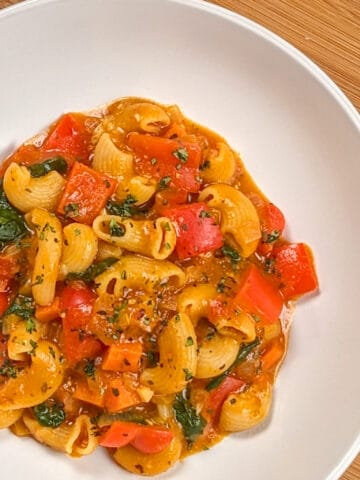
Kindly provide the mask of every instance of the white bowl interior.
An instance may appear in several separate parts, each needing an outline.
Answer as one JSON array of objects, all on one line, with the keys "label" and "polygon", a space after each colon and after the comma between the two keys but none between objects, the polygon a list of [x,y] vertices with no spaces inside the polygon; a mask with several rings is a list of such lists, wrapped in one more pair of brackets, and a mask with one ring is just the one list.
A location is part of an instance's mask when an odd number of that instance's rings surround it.
[{"label": "white bowl interior", "polygon": [[[360,415],[359,343],[360,327],[356,303],[360,262],[356,244],[360,236],[360,221],[358,209],[360,122],[347,102],[322,73],[293,49],[251,22],[204,3],[188,0],[60,0],[32,2],[0,14],[0,58],[1,72],[0,105],[0,154],[4,155],[66,111],[86,110],[118,97],[132,95],[148,97],[163,103],[177,103],[187,116],[222,134],[241,154],[250,172],[266,195],[282,208],[289,223],[288,234],[292,240],[309,242],[315,254],[321,286],[321,294],[300,303],[295,316],[288,356],[279,376],[271,419],[257,431],[232,436],[211,450],[189,458],[162,478],[218,480],[239,472],[243,478],[309,480],[336,479],[359,447]],[[45,479],[50,472],[53,479],[130,478],[134,476],[121,471],[101,452],[80,460],[70,460],[28,439],[19,439],[2,430],[0,449],[3,477]]]}]

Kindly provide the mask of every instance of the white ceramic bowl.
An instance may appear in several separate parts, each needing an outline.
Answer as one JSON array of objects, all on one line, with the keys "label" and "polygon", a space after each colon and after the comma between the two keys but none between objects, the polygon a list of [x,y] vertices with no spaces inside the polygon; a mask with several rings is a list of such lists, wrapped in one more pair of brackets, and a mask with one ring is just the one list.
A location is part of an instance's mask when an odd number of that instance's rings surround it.
[{"label": "white ceramic bowl", "polygon": [[[267,195],[284,210],[289,225],[288,234],[294,240],[308,242],[314,249],[322,293],[301,303],[296,313],[287,360],[279,376],[271,418],[260,430],[232,436],[211,450],[189,458],[162,477],[180,480],[193,478],[211,480],[236,476],[253,480],[336,480],[358,451],[360,443],[360,347],[360,325],[357,302],[359,295],[360,257],[358,247],[360,235],[359,195],[360,175],[360,120],[354,108],[323,72],[287,43],[255,24],[227,11],[197,0],[38,0],[0,12],[0,153],[5,154],[65,111],[87,109],[121,96],[134,95],[152,98],[164,103],[178,103],[189,117],[223,134],[242,155],[251,173]],[[123,472],[102,452],[77,460],[68,459],[28,439],[21,439],[2,431],[0,435],[1,478],[71,480],[136,478]]]}]

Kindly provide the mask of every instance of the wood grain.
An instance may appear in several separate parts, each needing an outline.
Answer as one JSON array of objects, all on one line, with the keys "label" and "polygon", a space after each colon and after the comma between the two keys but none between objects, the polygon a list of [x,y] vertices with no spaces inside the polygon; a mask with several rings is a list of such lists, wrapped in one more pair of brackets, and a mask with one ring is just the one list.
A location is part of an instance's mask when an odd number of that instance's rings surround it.
[{"label": "wood grain", "polygon": [[[358,110],[360,110],[360,0],[204,0],[232,10],[261,24],[291,43],[321,67],[339,86]],[[360,454],[340,479],[342,480],[360,480]],[[0,9],[19,2],[19,0],[0,0]]]}]

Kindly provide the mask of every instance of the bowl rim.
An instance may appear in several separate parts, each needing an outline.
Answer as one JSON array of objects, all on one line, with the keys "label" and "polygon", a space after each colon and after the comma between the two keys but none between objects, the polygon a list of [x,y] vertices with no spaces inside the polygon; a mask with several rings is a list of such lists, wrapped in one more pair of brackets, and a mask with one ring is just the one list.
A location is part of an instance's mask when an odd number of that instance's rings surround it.
[{"label": "bowl rim", "polygon": [[[261,38],[263,40],[270,43],[275,47],[279,48],[285,55],[290,57],[292,60],[305,69],[308,74],[324,88],[345,114],[360,135],[360,113],[341,89],[317,64],[289,42],[265,27],[250,19],[226,8],[209,2],[205,0],[159,0],[165,3],[170,3],[188,7],[204,11],[229,21]],[[360,428],[357,437],[352,440],[348,450],[340,461],[332,470],[328,475],[325,480],[338,480],[353,461],[360,451]],[[4,19],[17,13],[39,7],[43,5],[61,2],[63,0],[23,0],[18,3],[4,8],[0,10],[0,22]],[[132,2],[139,1],[144,0],[132,0]],[[116,0],[119,2],[123,0]]]}]

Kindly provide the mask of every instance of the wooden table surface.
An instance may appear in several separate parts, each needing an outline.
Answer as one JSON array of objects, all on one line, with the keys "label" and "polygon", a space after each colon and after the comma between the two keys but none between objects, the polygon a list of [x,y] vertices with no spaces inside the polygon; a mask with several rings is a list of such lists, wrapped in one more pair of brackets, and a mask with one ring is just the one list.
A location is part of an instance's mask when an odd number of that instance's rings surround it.
[{"label": "wooden table surface", "polygon": [[[356,108],[360,111],[360,0],[204,0],[232,10],[259,23],[288,41],[304,53],[324,70],[344,92]],[[360,454],[340,479],[342,480],[360,480]],[[21,0],[0,0],[0,9],[19,2]]]}]

